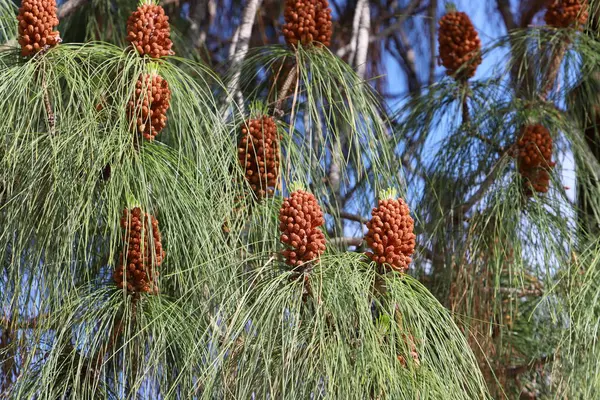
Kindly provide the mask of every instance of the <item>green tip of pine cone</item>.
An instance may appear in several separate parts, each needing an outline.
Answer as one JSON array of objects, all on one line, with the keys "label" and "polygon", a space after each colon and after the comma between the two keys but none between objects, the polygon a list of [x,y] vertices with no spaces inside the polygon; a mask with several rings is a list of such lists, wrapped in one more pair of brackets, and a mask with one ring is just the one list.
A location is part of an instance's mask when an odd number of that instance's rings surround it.
[{"label": "green tip of pine cone", "polygon": [[396,199],[397,197],[397,190],[394,188],[389,188],[380,192],[380,200],[392,199]]},{"label": "green tip of pine cone", "polygon": [[160,5],[160,1],[158,0],[139,0],[138,6],[149,5]]},{"label": "green tip of pine cone", "polygon": [[269,108],[267,104],[260,100],[255,100],[250,104],[249,108],[250,112],[250,116],[251,118],[255,118],[262,117],[262,116],[269,115]]},{"label": "green tip of pine cone", "polygon": [[147,69],[148,73],[152,75],[152,76],[157,75],[159,75],[160,64],[157,62],[151,62],[147,64]]},{"label": "green tip of pine cone", "polygon": [[126,206],[129,210],[130,209],[137,207],[140,207],[140,203],[133,194],[129,193],[127,193],[126,196]]},{"label": "green tip of pine cone", "polygon": [[445,5],[445,9],[447,13],[453,12],[457,11],[457,7],[456,7],[455,3],[451,2],[447,2]]},{"label": "green tip of pine cone", "polygon": [[291,193],[299,190],[306,191],[306,188],[304,184],[296,181],[297,182],[293,182],[289,187],[290,194]]}]

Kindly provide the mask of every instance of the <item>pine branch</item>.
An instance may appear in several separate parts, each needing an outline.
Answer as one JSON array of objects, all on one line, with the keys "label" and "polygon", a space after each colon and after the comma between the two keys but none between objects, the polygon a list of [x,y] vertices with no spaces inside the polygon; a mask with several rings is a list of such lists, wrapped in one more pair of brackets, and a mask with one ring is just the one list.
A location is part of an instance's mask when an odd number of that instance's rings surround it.
[{"label": "pine branch", "polygon": [[[273,115],[279,118],[283,117],[284,113],[282,109],[285,101],[288,97],[288,93],[290,92],[292,85],[296,80],[297,83],[298,65],[295,63],[290,69],[282,87],[281,91],[278,93],[278,97],[275,104]],[[297,85],[294,86],[297,87]]]},{"label": "pine branch", "polygon": [[50,132],[53,136],[56,132],[55,128],[56,118],[52,106],[46,80],[45,72],[43,72],[42,77],[42,83],[44,100],[44,104],[47,116],[48,124],[49,124]]},{"label": "pine branch", "polygon": [[57,9],[57,16],[59,20],[65,18],[69,16],[75,12],[80,8],[85,5],[90,1],[88,0],[67,0]]},{"label": "pine branch", "polygon": [[547,356],[542,357],[527,364],[516,366],[506,367],[506,375],[512,378],[516,378],[519,375],[528,371],[535,368],[539,368],[546,364],[554,361],[554,355],[552,354]]},{"label": "pine branch", "polygon": [[339,214],[340,217],[346,219],[361,223],[361,224],[365,224],[369,221],[368,220],[357,214],[350,213],[345,211],[340,211]]},{"label": "pine branch", "polygon": [[370,6],[368,1],[365,1],[361,9],[356,8],[358,13],[360,10],[360,23],[357,36],[357,43],[354,64],[358,75],[361,79],[365,79],[367,61],[367,57],[369,45],[370,17]]},{"label": "pine branch", "polygon": [[401,26],[398,30],[399,37],[395,36],[392,38],[396,48],[400,56],[404,62],[404,68],[408,76],[409,93],[412,95],[417,95],[420,91],[420,83],[417,72],[417,68],[415,52],[410,43],[402,27]]},{"label": "pine branch", "polygon": [[353,237],[337,237],[329,239],[329,243],[330,243],[335,246],[339,247],[343,247],[354,246],[358,247],[362,245],[364,241],[363,238]]},{"label": "pine branch", "polygon": [[233,37],[230,54],[233,52],[233,57],[230,57],[231,65],[231,69],[234,73],[228,86],[228,94],[224,106],[227,110],[235,95],[237,105],[241,112],[244,110],[244,100],[240,89],[241,65],[246,56],[249,47],[249,43],[253,28],[256,14],[258,9],[262,3],[262,0],[249,0],[243,12],[241,22],[236,31]]},{"label": "pine branch", "polygon": [[510,0],[497,0],[497,7],[503,19],[506,29],[509,33],[516,28],[516,24],[511,9]]},{"label": "pine branch", "polygon": [[510,155],[514,147],[514,145],[504,150],[486,178],[479,186],[478,190],[466,201],[461,205],[454,209],[454,213],[460,216],[464,216],[475,204],[481,200],[487,191],[492,185],[496,180],[500,171],[500,166],[504,161],[506,157]]},{"label": "pine branch", "polygon": [[436,25],[437,17],[437,0],[430,0],[430,3],[428,11],[429,23],[429,41],[430,51],[429,70],[429,74],[428,83],[431,87],[435,81],[436,57],[436,31],[437,23]]},{"label": "pine branch", "polygon": [[543,81],[545,84],[542,89],[540,93],[540,97],[545,101],[554,86],[557,79],[564,56],[565,56],[568,44],[562,41],[558,44],[558,47],[552,49],[552,55],[548,71]]},{"label": "pine branch", "polygon": [[[398,28],[401,27],[408,18],[414,15],[418,12],[417,8],[421,3],[422,0],[412,0],[405,8],[393,13],[398,16],[395,22],[391,24],[380,32],[375,35],[370,36],[369,40],[369,44],[375,43],[387,38],[396,33]],[[345,57],[347,53],[353,50],[352,38],[349,43],[336,51],[336,55],[341,58]]]},{"label": "pine branch", "polygon": [[526,28],[531,22],[536,14],[545,7],[552,1],[550,0],[530,0],[528,1],[523,1],[521,4],[522,8],[522,12],[520,22],[520,28]]}]

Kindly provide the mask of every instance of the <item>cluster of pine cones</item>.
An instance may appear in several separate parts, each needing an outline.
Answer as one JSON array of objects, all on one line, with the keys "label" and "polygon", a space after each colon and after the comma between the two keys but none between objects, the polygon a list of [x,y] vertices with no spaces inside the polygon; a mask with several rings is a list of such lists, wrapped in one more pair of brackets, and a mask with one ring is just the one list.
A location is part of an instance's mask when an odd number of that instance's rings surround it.
[{"label": "cluster of pine cones", "polygon": [[555,165],[552,159],[553,142],[549,130],[540,124],[529,125],[524,127],[520,138],[517,143],[518,151],[518,168],[520,173],[525,181],[526,195],[531,195],[533,190],[545,194],[548,190],[550,182],[550,176],[549,172]]},{"label": "cluster of pine cones", "polygon": [[284,15],[285,23],[283,26],[283,33],[287,43],[292,46],[297,46],[300,42],[304,47],[311,44],[329,46],[332,34],[332,29],[331,10],[329,6],[328,0],[286,0]]},{"label": "cluster of pine cones", "polygon": [[120,222],[121,226],[126,232],[126,238],[128,242],[126,249],[127,253],[125,260],[123,252],[119,255],[119,264],[113,274],[113,278],[118,287],[122,289],[126,287],[129,293],[158,293],[158,288],[155,284],[155,280],[159,273],[155,270],[160,266],[165,255],[161,242],[161,236],[159,231],[158,222],[155,217],[141,211],[140,207],[136,207],[131,210],[125,209]]},{"label": "cluster of pine cones", "polygon": [[127,110],[129,118],[136,122],[137,131],[147,140],[152,141],[162,130],[166,125],[167,118],[166,114],[170,104],[171,93],[167,81],[157,74],[142,74],[137,80],[134,94],[128,104]]},{"label": "cluster of pine cones", "polygon": [[246,121],[241,130],[241,136],[238,145],[238,157],[240,164],[245,170],[245,176],[258,199],[260,199],[273,194],[274,190],[277,186],[277,182],[279,170],[279,141],[276,124],[272,117],[264,116],[263,117]]},{"label": "cluster of pine cones", "polygon": [[548,8],[544,18],[547,25],[556,28],[575,28],[580,29],[587,21],[589,14],[589,8],[587,0],[555,0]]},{"label": "cluster of pine cones", "polygon": [[131,14],[127,21],[127,39],[141,56],[147,55],[153,58],[158,58],[174,54],[172,50],[172,42],[170,38],[170,27],[168,21],[168,17],[161,6],[149,4],[144,4]]},{"label": "cluster of pine cones", "polygon": [[18,23],[19,42],[22,56],[29,56],[57,45],[61,41],[59,33],[53,29],[59,24],[57,16],[57,8],[55,0],[23,0],[17,17]]},{"label": "cluster of pine cones", "polygon": [[322,231],[318,228],[324,224],[323,213],[316,199],[312,194],[302,190],[298,190],[291,193],[290,198],[285,198],[280,210],[279,216],[281,236],[280,239],[287,247],[282,253],[286,260],[287,264],[295,268],[298,267],[302,268],[303,264],[317,259],[324,253],[326,245],[325,237]]},{"label": "cluster of pine cones", "polygon": [[454,11],[448,13],[441,18],[439,22],[439,34],[438,38],[439,48],[439,52],[442,64],[447,70],[447,75],[453,75],[460,70],[457,80],[468,79],[474,76],[477,68],[481,64],[482,60],[480,52],[481,48],[481,43],[478,34],[466,13]]},{"label": "cluster of pine cones", "polygon": [[372,210],[372,218],[367,224],[368,232],[365,238],[368,245],[373,251],[365,254],[378,264],[388,265],[394,270],[401,272],[405,272],[411,262],[411,256],[414,251],[416,238],[413,232],[414,228],[414,221],[410,215],[408,205],[401,199],[384,199],[379,202],[379,206]]}]

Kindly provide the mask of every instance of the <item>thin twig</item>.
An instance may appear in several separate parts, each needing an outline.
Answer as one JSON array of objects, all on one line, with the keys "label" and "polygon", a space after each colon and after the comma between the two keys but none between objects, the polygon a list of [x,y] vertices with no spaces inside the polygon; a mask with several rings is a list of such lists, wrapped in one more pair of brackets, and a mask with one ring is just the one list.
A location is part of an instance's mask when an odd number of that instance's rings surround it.
[{"label": "thin twig", "polygon": [[415,52],[408,39],[403,29],[401,27],[398,29],[399,37],[395,36],[392,38],[398,53],[404,62],[404,68],[407,74],[408,78],[409,93],[414,96],[419,94],[421,89],[421,84],[417,72],[417,65]]},{"label": "thin twig", "polygon": [[454,209],[455,213],[461,216],[467,213],[483,196],[495,181],[500,170],[500,166],[503,161],[513,150],[514,146],[510,146],[501,154],[498,160],[494,165],[486,178],[480,185],[477,191],[466,201],[461,205]]},{"label": "thin twig", "polygon": [[290,69],[290,70],[282,87],[281,91],[278,96],[274,109],[273,113],[276,117],[281,118],[284,114],[282,110],[284,102],[288,98],[288,94],[292,86],[292,84],[297,78],[297,70],[298,66],[295,62],[294,64]]},{"label": "thin twig", "polygon": [[437,0],[430,0],[428,12],[429,22],[429,39],[430,53],[429,72],[429,76],[428,80],[429,86],[433,85],[435,81],[436,59],[436,31],[437,23],[436,25],[437,17]]},{"label": "thin twig", "polygon": [[361,224],[365,224],[369,221],[368,220],[359,215],[344,211],[341,211],[338,213],[340,217],[346,219],[361,223]]},{"label": "thin twig", "polygon": [[335,237],[337,238],[333,238],[329,239],[329,241],[332,245],[342,247],[354,246],[358,247],[362,245],[363,241],[364,241],[363,238],[353,237]]},{"label": "thin twig", "polygon": [[48,123],[49,124],[50,132],[53,136],[56,133],[55,128],[56,119],[53,110],[47,85],[45,72],[42,72],[42,86],[44,99],[44,103],[46,111]]},{"label": "thin twig", "polygon": [[552,56],[550,61],[550,65],[544,80],[545,84],[542,89],[540,96],[545,101],[555,84],[560,68],[563,59],[566,53],[567,43],[561,41],[558,46],[552,50]]},{"label": "thin twig", "polygon": [[72,14],[84,5],[88,3],[88,0],[67,0],[58,8],[57,15],[58,19],[62,19]]},{"label": "thin twig", "polygon": [[[391,24],[376,35],[372,35],[369,40],[369,44],[381,41],[391,35],[396,33],[397,29],[405,22],[407,18],[415,14],[421,10],[417,10],[418,5],[420,4],[422,0],[412,0],[410,4],[402,10],[400,10],[396,13],[398,16],[395,22]],[[343,58],[348,52],[352,50],[353,46],[352,40],[348,44],[338,49],[336,53],[337,57]]]}]

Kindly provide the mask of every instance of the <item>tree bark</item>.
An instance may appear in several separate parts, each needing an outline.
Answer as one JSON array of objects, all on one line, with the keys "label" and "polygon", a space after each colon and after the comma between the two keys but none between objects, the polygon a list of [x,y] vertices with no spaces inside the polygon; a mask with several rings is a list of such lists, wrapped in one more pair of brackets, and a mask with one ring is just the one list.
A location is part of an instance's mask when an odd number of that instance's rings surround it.
[{"label": "tree bark", "polygon": [[241,22],[234,35],[233,40],[231,45],[234,50],[233,55],[230,59],[231,63],[231,71],[235,71],[227,88],[228,92],[224,108],[230,103],[235,95],[237,105],[241,111],[244,109],[243,98],[240,87],[241,65],[248,51],[250,38],[251,36],[256,14],[258,9],[262,3],[262,0],[249,0],[243,12]]}]

